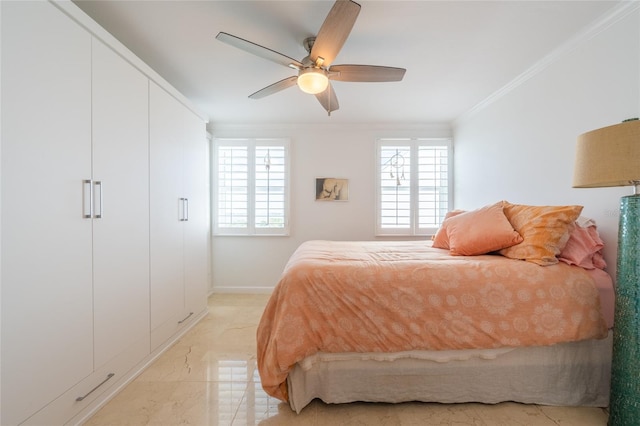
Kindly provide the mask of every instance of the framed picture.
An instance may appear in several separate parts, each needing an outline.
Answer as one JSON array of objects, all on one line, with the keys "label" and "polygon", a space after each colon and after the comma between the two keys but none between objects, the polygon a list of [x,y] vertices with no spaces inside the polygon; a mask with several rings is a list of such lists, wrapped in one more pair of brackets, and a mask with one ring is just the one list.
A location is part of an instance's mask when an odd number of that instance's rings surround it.
[{"label": "framed picture", "polygon": [[316,201],[347,201],[349,198],[349,190],[348,179],[338,178],[316,178],[316,186],[315,197]]}]

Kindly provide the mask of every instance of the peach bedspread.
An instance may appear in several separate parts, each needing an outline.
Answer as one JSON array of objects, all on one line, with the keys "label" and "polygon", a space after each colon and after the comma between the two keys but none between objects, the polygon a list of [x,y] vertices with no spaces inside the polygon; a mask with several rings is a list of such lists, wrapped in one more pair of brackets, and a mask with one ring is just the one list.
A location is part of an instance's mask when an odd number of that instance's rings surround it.
[{"label": "peach bedspread", "polygon": [[607,337],[607,326],[601,312],[598,292],[590,275],[581,268],[562,263],[544,267],[528,262],[510,259],[498,255],[450,256],[447,250],[432,248],[427,241],[359,242],[309,241],[302,244],[291,257],[265,309],[257,331],[258,367],[263,387],[267,393],[284,401],[288,401],[286,377],[295,363],[317,352],[395,352],[415,350],[438,350],[551,345],[555,343]]}]

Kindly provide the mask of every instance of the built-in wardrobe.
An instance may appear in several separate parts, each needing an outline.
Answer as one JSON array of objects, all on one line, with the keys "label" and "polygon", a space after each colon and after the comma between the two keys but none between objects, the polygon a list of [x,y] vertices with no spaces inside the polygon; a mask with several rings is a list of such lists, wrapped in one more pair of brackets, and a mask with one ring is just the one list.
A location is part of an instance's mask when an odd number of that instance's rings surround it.
[{"label": "built-in wardrobe", "polygon": [[1,31],[1,182],[1,244],[0,425],[80,423],[139,373],[168,346],[206,314],[208,267],[208,166],[205,121],[182,95],[70,2],[28,1],[1,1],[0,5]]}]

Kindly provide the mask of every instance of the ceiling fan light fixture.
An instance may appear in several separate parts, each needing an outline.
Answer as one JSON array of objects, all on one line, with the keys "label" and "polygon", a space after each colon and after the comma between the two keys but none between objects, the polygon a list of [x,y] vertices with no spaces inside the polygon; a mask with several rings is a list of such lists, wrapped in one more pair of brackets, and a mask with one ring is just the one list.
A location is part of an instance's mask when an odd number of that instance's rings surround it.
[{"label": "ceiling fan light fixture", "polygon": [[327,88],[329,81],[325,71],[319,68],[310,68],[301,70],[300,71],[297,79],[297,83],[299,87],[303,92],[311,94],[317,94],[323,92]]}]

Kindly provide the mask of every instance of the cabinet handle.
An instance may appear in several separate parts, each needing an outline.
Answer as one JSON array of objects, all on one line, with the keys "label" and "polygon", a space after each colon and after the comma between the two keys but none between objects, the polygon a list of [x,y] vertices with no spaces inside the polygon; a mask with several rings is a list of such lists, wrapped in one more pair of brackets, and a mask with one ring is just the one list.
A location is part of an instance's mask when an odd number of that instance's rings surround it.
[{"label": "cabinet handle", "polygon": [[186,221],[185,210],[185,198],[179,198],[179,221]]},{"label": "cabinet handle", "polygon": [[178,324],[182,324],[183,323],[190,318],[193,314],[193,312],[190,312],[189,315],[182,319],[183,320],[178,321]]},{"label": "cabinet handle", "polygon": [[93,193],[92,180],[83,180],[83,218],[92,218],[93,214]]},{"label": "cabinet handle", "polygon": [[109,373],[105,379],[100,383],[83,396],[77,397],[76,400],[78,402],[82,401],[86,398],[92,393],[104,384],[109,380],[116,374],[114,373]]},{"label": "cabinet handle", "polygon": [[103,195],[102,197],[103,189],[103,185],[101,181],[95,181],[94,186],[97,193],[95,200],[97,200],[98,206],[95,210],[96,210],[95,216],[93,217],[98,219],[103,217]]},{"label": "cabinet handle", "polygon": [[189,219],[189,202],[188,198],[185,198],[185,213],[184,218],[185,216],[185,221],[188,221]]}]

